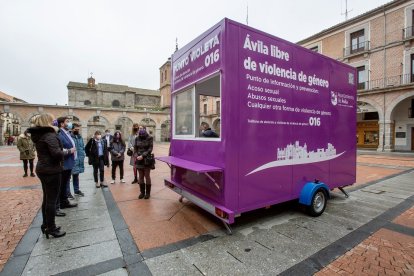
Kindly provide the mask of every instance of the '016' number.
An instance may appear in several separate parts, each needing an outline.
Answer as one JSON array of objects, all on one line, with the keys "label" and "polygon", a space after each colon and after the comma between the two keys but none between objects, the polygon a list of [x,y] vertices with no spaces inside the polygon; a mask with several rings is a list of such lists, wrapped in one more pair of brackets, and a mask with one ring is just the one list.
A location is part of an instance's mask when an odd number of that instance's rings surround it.
[{"label": "'016' number", "polygon": [[218,61],[220,56],[219,55],[219,49],[216,49],[215,51],[209,54],[205,57],[205,66],[207,67],[212,64]]},{"label": "'016' number", "polygon": [[318,117],[310,117],[309,120],[309,124],[312,126],[320,126],[321,124],[320,118]]}]

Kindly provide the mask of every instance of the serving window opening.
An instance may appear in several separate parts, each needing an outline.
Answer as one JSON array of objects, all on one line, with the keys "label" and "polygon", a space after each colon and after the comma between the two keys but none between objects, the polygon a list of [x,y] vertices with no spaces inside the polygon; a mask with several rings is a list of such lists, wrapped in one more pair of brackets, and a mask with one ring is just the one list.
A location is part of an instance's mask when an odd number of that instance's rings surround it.
[{"label": "serving window opening", "polygon": [[220,141],[221,131],[221,91],[220,76],[219,74],[207,79],[196,83],[193,87],[182,92],[177,93],[174,97],[175,127],[175,135],[179,139],[191,139],[214,140]]}]

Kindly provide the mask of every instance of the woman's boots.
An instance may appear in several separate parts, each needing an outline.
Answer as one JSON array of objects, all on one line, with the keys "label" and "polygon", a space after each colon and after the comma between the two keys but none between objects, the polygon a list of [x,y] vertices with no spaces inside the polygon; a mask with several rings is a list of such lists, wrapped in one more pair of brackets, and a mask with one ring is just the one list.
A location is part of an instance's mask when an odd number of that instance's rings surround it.
[{"label": "woman's boots", "polygon": [[150,198],[151,186],[152,185],[145,184],[146,189],[146,193],[145,194],[144,199],[148,199]]},{"label": "woman's boots", "polygon": [[149,199],[150,197],[151,187],[152,186],[144,183],[141,183],[139,184],[140,188],[140,195],[137,197],[140,199],[144,198],[145,199]]},{"label": "woman's boots", "polygon": [[145,184],[143,183],[141,183],[139,184],[140,188],[140,196],[139,194],[138,199],[141,199],[145,197]]}]

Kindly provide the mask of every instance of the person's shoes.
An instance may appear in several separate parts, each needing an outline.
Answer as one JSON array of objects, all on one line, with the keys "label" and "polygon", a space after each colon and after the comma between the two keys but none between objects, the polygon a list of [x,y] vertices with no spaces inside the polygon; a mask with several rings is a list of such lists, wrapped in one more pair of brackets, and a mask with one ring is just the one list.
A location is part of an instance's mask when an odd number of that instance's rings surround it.
[{"label": "person's shoes", "polygon": [[33,173],[31,173],[30,175],[31,177],[35,177],[37,176]]},{"label": "person's shoes", "polygon": [[22,176],[24,177],[28,177],[28,174],[26,173]]},{"label": "person's shoes", "polygon": [[101,182],[100,186],[103,188],[108,187],[104,181],[102,182]]},{"label": "person's shoes", "polygon": [[115,180],[111,180],[110,183],[110,184],[114,184],[115,182]]},{"label": "person's shoes", "polygon": [[75,194],[79,196],[82,196],[83,198],[84,194],[83,192],[79,190],[80,191],[76,191]]},{"label": "person's shoes", "polygon": [[138,182],[138,181],[136,177],[133,181],[133,182],[130,183],[132,184],[137,184]]},{"label": "person's shoes", "polygon": [[[41,225],[41,230],[43,234],[45,234],[46,226],[45,225]],[[60,230],[61,228],[61,226],[56,226],[56,230]]]},{"label": "person's shoes", "polygon": [[52,237],[57,238],[62,237],[66,235],[66,232],[64,231],[59,230],[56,228],[53,230],[45,229],[45,234],[47,239],[49,239],[49,235],[54,236]]},{"label": "person's shoes", "polygon": [[60,208],[62,209],[69,208],[73,208],[78,206],[78,204],[76,203],[72,203],[68,201],[69,202],[63,203],[62,202]]},{"label": "person's shoes", "polygon": [[100,186],[98,182],[95,182],[95,184],[96,188],[100,188]]},{"label": "person's shoes", "polygon": [[55,214],[55,215],[59,217],[63,217],[66,216],[66,213],[63,212],[59,210],[57,210]]},{"label": "person's shoes", "polygon": [[150,197],[151,189],[151,185],[145,184],[146,192],[144,198],[145,199],[149,199]]},{"label": "person's shoes", "polygon": [[145,184],[143,183],[138,185],[140,186],[140,196],[139,194],[138,199],[143,199],[145,196]]},{"label": "person's shoes", "polygon": [[122,183],[126,183],[124,179],[121,179],[120,182]]},{"label": "person's shoes", "polygon": [[68,194],[68,198],[73,199],[75,199],[73,195],[70,193]]}]

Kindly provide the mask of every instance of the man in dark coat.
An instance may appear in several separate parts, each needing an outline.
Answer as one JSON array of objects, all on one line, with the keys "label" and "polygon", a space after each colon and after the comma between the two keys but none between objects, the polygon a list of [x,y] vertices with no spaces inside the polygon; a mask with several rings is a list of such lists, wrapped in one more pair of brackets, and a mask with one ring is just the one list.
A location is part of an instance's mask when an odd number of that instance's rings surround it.
[{"label": "man in dark coat", "polygon": [[62,173],[62,177],[60,194],[58,206],[62,209],[67,208],[77,207],[77,203],[72,203],[68,200],[68,196],[67,192],[70,180],[72,168],[73,168],[75,161],[77,157],[76,148],[75,144],[69,132],[72,127],[72,124],[67,117],[60,117],[57,119],[59,131],[58,135],[63,147],[63,149],[70,150],[71,154],[64,156],[64,169]]}]

